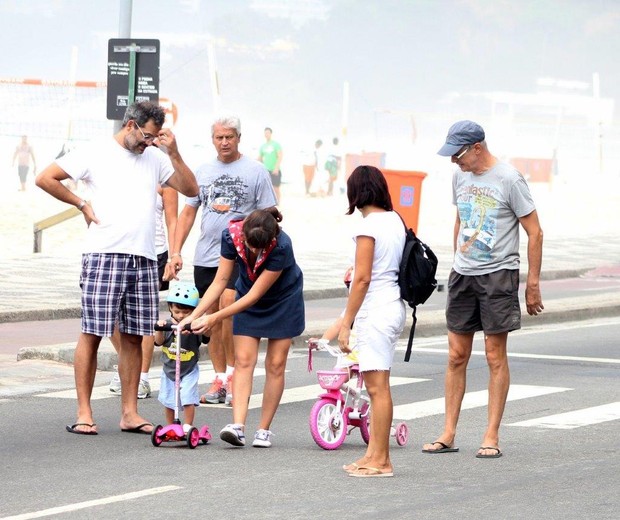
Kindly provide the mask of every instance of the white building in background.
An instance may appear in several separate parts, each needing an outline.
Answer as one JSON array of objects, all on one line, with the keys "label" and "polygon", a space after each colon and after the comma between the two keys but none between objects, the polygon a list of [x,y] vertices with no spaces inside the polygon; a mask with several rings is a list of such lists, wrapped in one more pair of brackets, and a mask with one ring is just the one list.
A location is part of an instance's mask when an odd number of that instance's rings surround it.
[{"label": "white building in background", "polygon": [[[485,128],[488,137],[492,142],[492,152],[508,161],[520,161],[518,166],[522,169],[532,165],[551,168],[550,175],[560,178],[573,178],[579,174],[620,176],[620,125],[614,121],[615,100],[608,98],[601,98],[598,93],[598,77],[594,74],[592,83],[542,78],[537,81],[537,91],[533,93],[523,93],[499,91],[451,95],[444,108],[463,114],[469,114],[465,118],[478,119]],[[535,173],[524,171],[526,175]]]}]

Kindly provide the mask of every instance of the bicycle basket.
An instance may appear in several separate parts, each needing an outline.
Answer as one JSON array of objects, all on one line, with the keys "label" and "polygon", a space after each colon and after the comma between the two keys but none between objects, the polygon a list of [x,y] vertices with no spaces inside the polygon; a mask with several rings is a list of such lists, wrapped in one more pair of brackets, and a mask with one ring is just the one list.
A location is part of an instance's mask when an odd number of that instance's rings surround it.
[{"label": "bicycle basket", "polygon": [[332,370],[326,371],[322,371],[318,370],[317,373],[318,382],[323,389],[329,390],[333,390],[338,389],[345,383],[349,380],[349,373],[346,371]]}]

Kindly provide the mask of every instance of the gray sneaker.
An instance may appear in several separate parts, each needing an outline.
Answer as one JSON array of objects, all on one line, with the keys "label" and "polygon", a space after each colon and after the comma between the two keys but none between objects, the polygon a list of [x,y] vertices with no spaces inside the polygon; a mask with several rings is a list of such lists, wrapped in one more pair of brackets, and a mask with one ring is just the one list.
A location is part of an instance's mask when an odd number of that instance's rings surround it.
[{"label": "gray sneaker", "polygon": [[268,448],[272,446],[271,440],[272,432],[268,430],[260,429],[255,432],[254,440],[252,446],[255,447]]},{"label": "gray sneaker", "polygon": [[217,404],[221,403],[225,403],[226,399],[226,388],[222,380],[216,377],[212,383],[208,391],[204,395],[200,397],[200,403]]},{"label": "gray sneaker", "polygon": [[242,447],[245,446],[245,437],[244,432],[239,424],[227,424],[220,432],[220,439],[234,446]]},{"label": "gray sneaker", "polygon": [[139,385],[137,397],[138,399],[142,399],[149,398],[151,395],[151,389],[149,381],[146,381],[141,379],[139,383]]},{"label": "gray sneaker", "polygon": [[116,364],[114,367],[115,373],[112,379],[109,384],[109,391],[116,394],[121,394],[121,383],[120,378],[118,372],[118,367]]}]

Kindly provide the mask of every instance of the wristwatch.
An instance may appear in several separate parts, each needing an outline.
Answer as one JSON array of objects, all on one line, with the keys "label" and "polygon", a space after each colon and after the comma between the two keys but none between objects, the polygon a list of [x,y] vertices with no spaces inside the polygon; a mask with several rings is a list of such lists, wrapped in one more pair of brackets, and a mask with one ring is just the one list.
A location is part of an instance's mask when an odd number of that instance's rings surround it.
[{"label": "wristwatch", "polygon": [[87,203],[88,202],[82,199],[78,205],[77,204],[77,209],[80,211],[82,211],[83,208]]}]

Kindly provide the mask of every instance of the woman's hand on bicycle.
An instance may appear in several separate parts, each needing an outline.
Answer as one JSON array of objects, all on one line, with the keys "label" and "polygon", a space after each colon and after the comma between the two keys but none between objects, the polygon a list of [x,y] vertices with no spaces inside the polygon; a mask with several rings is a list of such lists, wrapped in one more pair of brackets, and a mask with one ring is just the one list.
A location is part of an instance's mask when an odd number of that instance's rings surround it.
[{"label": "woman's hand on bicycle", "polygon": [[341,327],[340,331],[338,335],[338,341],[341,352],[348,354],[352,351],[349,345],[351,332],[350,328],[345,327]]}]

